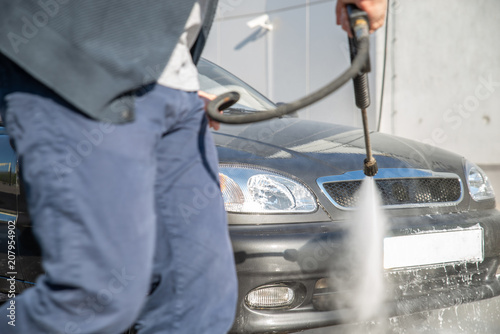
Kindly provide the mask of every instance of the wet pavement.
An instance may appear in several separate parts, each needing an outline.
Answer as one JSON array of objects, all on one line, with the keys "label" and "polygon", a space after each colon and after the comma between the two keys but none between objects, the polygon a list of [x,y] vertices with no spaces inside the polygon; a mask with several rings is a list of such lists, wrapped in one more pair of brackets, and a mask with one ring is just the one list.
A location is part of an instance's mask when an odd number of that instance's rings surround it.
[{"label": "wet pavement", "polygon": [[500,334],[500,297],[496,297],[478,302],[466,304],[458,306],[430,312],[424,312],[406,316],[395,317],[391,319],[358,324],[337,326],[300,332],[303,334],[458,334]]}]

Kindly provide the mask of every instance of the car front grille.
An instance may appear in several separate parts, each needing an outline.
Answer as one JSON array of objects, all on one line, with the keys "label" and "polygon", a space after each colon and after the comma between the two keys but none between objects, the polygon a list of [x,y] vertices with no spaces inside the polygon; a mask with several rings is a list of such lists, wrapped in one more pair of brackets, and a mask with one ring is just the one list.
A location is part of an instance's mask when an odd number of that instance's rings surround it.
[{"label": "car front grille", "polygon": [[[457,175],[448,173],[435,173],[428,171],[409,169],[398,169],[394,170],[390,169],[378,174],[375,178],[376,184],[381,196],[383,206],[388,207],[420,207],[424,206],[449,205],[457,204],[462,198],[462,185],[460,179]],[[361,185],[363,176],[355,175],[349,176],[345,174],[341,176],[335,176],[318,179],[318,183],[323,191],[332,202],[338,207],[344,209],[350,209],[357,206],[359,198],[358,191]]]}]

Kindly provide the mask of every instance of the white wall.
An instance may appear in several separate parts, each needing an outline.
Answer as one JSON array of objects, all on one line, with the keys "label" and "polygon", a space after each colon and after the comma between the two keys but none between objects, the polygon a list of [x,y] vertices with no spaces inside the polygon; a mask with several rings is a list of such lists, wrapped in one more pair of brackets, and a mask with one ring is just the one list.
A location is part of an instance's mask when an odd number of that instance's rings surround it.
[{"label": "white wall", "polygon": [[386,107],[383,111],[382,131],[422,141],[457,152],[477,163],[489,165],[500,165],[500,0],[438,0],[404,1],[400,0],[390,16],[389,53],[390,58],[387,75]]}]

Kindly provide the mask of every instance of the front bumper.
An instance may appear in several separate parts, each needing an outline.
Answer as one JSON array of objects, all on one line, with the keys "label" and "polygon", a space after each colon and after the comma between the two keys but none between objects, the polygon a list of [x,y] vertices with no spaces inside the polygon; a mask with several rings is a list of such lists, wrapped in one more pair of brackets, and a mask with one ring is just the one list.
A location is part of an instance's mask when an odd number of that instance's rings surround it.
[{"label": "front bumper", "polygon": [[[334,303],[336,298],[350,293],[335,287],[319,293],[315,286],[319,279],[329,278],[333,274],[341,277],[346,268],[345,258],[346,246],[345,238],[347,221],[341,222],[230,226],[230,232],[236,259],[239,282],[239,297],[237,314],[231,333],[283,333],[350,322],[354,320],[354,311],[347,306]],[[426,268],[389,270],[385,271],[387,294],[385,306],[387,316],[403,315],[476,301],[500,295],[500,283],[496,275],[500,259],[500,212],[493,210],[486,211],[412,217],[393,217],[389,219],[388,236],[407,235],[424,231],[441,231],[470,228],[479,224],[484,231],[484,260],[480,263],[453,263]],[[277,283],[301,289],[296,301],[289,309],[253,309],[246,304],[245,298],[249,292],[258,287]]]}]

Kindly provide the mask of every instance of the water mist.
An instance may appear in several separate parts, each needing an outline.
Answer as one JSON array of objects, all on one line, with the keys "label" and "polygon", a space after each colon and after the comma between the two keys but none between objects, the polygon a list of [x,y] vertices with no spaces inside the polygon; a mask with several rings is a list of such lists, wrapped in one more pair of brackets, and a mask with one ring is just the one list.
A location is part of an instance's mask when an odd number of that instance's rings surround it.
[{"label": "water mist", "polygon": [[350,276],[353,286],[350,287],[352,292],[350,303],[355,310],[355,319],[359,321],[366,321],[381,317],[385,314],[383,304],[385,292],[383,270],[384,238],[386,230],[386,219],[382,209],[380,196],[375,181],[372,177],[365,177],[357,194],[358,200],[356,209],[353,214],[353,218],[349,225],[348,252],[352,264]]}]

